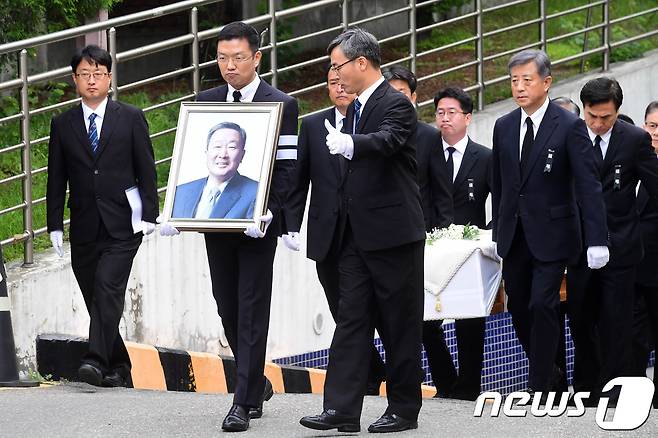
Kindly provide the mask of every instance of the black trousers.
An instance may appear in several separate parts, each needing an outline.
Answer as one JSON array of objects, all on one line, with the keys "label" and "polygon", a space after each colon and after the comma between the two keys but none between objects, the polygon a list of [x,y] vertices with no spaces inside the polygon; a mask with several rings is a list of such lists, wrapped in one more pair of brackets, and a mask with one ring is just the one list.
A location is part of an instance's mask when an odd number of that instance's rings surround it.
[{"label": "black trousers", "polygon": [[567,273],[568,307],[571,334],[574,345],[574,374],[573,385],[575,391],[589,391],[596,395],[605,383],[616,377],[630,375],[632,371],[631,340],[633,314],[635,266],[606,266],[597,270],[590,270],[584,261],[576,266],[570,266]]},{"label": "black trousers", "polygon": [[[645,324],[634,325],[634,329],[641,330],[643,333],[634,332],[633,337],[644,337],[648,338],[646,349],[635,352],[635,358],[641,357],[638,362],[636,358],[636,365],[640,366],[642,372],[638,375],[646,376],[646,370],[650,353],[655,347],[656,340],[658,340],[658,286],[646,285],[635,283],[636,295],[644,299],[644,304]],[[658,409],[658,390],[654,391],[653,407]],[[654,370],[654,385],[658,385],[658,377]]]},{"label": "black trousers", "polygon": [[[335,322],[338,320],[338,316],[340,293],[339,284],[338,261],[337,257],[333,256],[328,256],[325,260],[316,263],[316,269],[319,280],[324,290],[330,311]],[[370,365],[368,375],[368,385],[377,385],[386,378],[386,372],[385,365],[376,347],[371,342],[370,349]]]},{"label": "black trousers", "polygon": [[442,326],[442,320],[424,321],[423,326],[423,342],[433,382],[438,394],[466,400],[475,400],[480,393],[482,364],[483,360],[486,318],[455,319],[455,331],[457,339],[458,352],[459,374],[457,374],[450,352],[445,342]]},{"label": "black trousers", "polygon": [[127,240],[119,240],[111,237],[102,223],[99,228],[97,240],[92,242],[71,244],[71,261],[74,274],[81,291],[90,317],[89,334],[89,351],[83,358],[83,362],[96,366],[104,373],[114,370],[126,378],[130,375],[131,364],[129,356],[118,329],[124,306],[126,288],[134,258],[142,240],[142,232]]},{"label": "black trousers", "polygon": [[363,251],[356,245],[349,226],[345,230],[339,263],[340,298],[337,324],[331,346],[324,390],[324,409],[334,409],[349,416],[360,417],[368,375],[368,367],[376,319],[380,336],[386,351],[386,375],[388,404],[387,413],[396,414],[408,420],[416,420],[421,406],[421,383],[422,379],[421,352],[423,302],[423,272],[424,242],[420,241],[393,248],[375,251]]},{"label": "black trousers", "polygon": [[559,292],[567,261],[544,262],[536,259],[528,247],[522,226],[519,221],[510,250],[503,263],[503,278],[505,282],[505,290],[508,297],[508,307],[517,336],[525,351],[529,362],[529,387],[536,391],[552,390],[554,378],[554,365],[560,337],[560,299]]},{"label": "black trousers", "polygon": [[255,239],[240,233],[205,233],[206,246],[211,278],[213,294],[226,336],[235,358],[237,369],[237,378],[234,396],[234,404],[252,407],[261,405],[265,381],[264,369],[267,339],[269,326],[272,285],[273,264],[277,242],[277,235],[271,229],[262,239]]}]

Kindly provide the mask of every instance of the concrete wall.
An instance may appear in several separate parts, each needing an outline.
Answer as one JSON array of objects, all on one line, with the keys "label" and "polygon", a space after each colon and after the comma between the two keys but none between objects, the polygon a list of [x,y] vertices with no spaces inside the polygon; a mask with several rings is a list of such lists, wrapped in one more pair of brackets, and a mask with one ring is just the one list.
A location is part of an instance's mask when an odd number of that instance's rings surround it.
[{"label": "concrete wall", "polygon": [[[184,233],[178,237],[166,238],[156,235],[146,236],[136,258],[129,284],[123,318],[121,322],[121,333],[128,340],[187,350],[229,353],[211,292],[205,248],[201,234]],[[51,251],[36,254],[34,267],[23,268],[16,264],[8,266],[9,289],[16,346],[22,371],[35,368],[35,339],[38,333],[59,333],[86,336],[89,317],[71,270],[68,252],[62,260]],[[300,253],[292,253],[280,242],[275,261],[275,267],[268,358],[277,358],[327,348],[330,343],[334,325],[316,276],[313,262],[306,259],[304,245]],[[625,100],[622,110],[638,123],[642,121],[644,109],[649,100],[658,98],[658,50],[642,59],[614,66],[608,74],[616,77],[624,88]],[[511,99],[491,106],[475,115],[470,134],[477,141],[490,146],[493,123],[499,116],[515,107]],[[599,72],[560,83],[551,92],[551,96],[568,95],[576,102],[581,85]]]}]

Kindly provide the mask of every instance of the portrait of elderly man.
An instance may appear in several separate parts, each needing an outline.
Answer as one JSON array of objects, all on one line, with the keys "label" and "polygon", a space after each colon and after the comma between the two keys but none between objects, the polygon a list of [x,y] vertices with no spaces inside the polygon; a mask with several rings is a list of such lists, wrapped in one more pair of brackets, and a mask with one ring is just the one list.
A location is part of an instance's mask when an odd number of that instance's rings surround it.
[{"label": "portrait of elderly man", "polygon": [[254,207],[258,186],[258,182],[240,174],[237,170],[245,155],[246,133],[239,125],[229,122],[223,122],[211,128],[207,136],[206,151],[206,162],[209,176],[176,186],[172,218],[221,219],[241,219],[253,217]]}]

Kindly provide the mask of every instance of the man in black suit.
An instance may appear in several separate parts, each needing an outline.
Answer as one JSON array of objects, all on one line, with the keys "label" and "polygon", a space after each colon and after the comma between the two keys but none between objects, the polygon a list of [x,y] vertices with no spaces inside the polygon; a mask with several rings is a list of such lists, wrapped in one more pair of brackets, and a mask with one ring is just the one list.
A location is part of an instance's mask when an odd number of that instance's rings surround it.
[{"label": "man in black suit", "polygon": [[[287,199],[286,222],[290,233],[283,235],[283,241],[289,249],[299,251],[299,233],[303,218],[310,183],[312,185],[307,228],[307,252],[309,258],[316,261],[316,270],[334,321],[338,321],[338,315],[340,292],[338,281],[338,250],[334,234],[338,220],[337,213],[341,178],[339,156],[330,154],[325,142],[325,119],[339,131],[343,127],[348,106],[356,96],[345,92],[339,81],[338,73],[329,68],[327,76],[327,85],[329,97],[334,106],[322,112],[308,116],[301,121],[295,177]],[[370,367],[368,377],[367,395],[379,395],[381,381],[385,379],[385,367],[377,348],[371,343]],[[318,208],[325,205],[333,205],[336,210]]]},{"label": "man in black suit", "polygon": [[[641,334],[634,333],[635,338],[650,338],[654,345],[658,339],[658,269],[655,268],[658,264],[658,202],[655,198],[651,198],[644,183],[640,183],[637,195],[637,209],[640,220],[639,226],[644,250],[644,256],[637,268],[637,273],[635,282],[636,296],[644,299],[646,320],[644,325],[637,326],[638,321],[635,321],[634,329],[647,331]],[[643,128],[651,136],[652,146],[656,155],[658,155],[658,101],[652,101],[645,110],[645,120]],[[646,368],[651,348],[648,341],[641,352],[636,352],[636,356],[642,357],[637,366],[641,371],[641,375],[646,375]],[[658,409],[658,390],[654,394],[653,406]],[[654,371],[654,384],[657,384],[656,375]]]},{"label": "man in black suit", "polygon": [[[283,102],[284,109],[274,168],[270,185],[267,214],[259,218],[265,225],[265,233],[255,224],[250,224],[243,234],[225,233],[204,233],[213,291],[226,336],[236,361],[237,375],[233,404],[221,426],[226,431],[244,431],[248,429],[250,419],[262,417],[262,402],[269,399],[273,393],[271,383],[263,376],[269,323],[272,286],[273,264],[278,236],[285,232],[284,205],[293,175],[294,161],[297,157],[297,129],[298,107],[295,99],[269,85],[257,75],[256,71],[262,55],[258,49],[259,35],[253,27],[242,22],[233,22],[224,26],[218,35],[217,58],[220,71],[227,84],[201,92],[196,101],[211,102]],[[163,226],[160,232],[166,235],[178,233],[170,226]]]},{"label": "man in black suit", "polygon": [[327,146],[330,153],[340,156],[341,178],[339,204],[318,206],[320,216],[338,210],[338,230],[334,234],[339,248],[339,278],[340,292],[338,320],[330,350],[324,390],[324,411],[319,415],[303,417],[299,423],[312,429],[354,432],[361,430],[359,422],[368,374],[369,347],[374,335],[375,320],[386,351],[387,386],[388,408],[381,418],[369,426],[369,432],[395,432],[417,427],[417,418],[421,405],[421,387],[422,371],[420,362],[423,302],[423,254],[425,229],[416,176],[415,148],[411,142],[416,125],[416,113],[408,99],[393,89],[382,76],[380,69],[381,58],[379,44],[374,36],[358,28],[350,28],[330,42],[327,52],[345,90],[358,96],[348,108],[345,130],[354,134],[340,133],[327,122]]},{"label": "man in black suit", "polygon": [[[435,127],[418,120],[413,142],[416,146],[417,174],[425,225],[428,232],[435,228],[448,227],[453,221],[453,209],[451,187],[444,168],[438,167],[431,168],[432,163],[444,162],[441,158],[440,148],[441,140],[441,134]],[[416,91],[417,85],[417,80],[413,72],[399,65],[393,65],[382,70],[382,74],[392,87],[401,92],[415,105],[417,97]]]},{"label": "man in black suit", "polygon": [[[470,95],[458,87],[448,87],[438,92],[434,99],[436,114],[436,123],[441,132],[443,156],[433,161],[434,173],[447,175],[451,184],[454,209],[454,223],[463,225],[470,224],[486,230],[485,204],[490,192],[491,180],[491,149],[472,141],[467,134],[467,129],[472,120],[473,103]],[[455,321],[455,331],[457,339],[459,364],[459,374],[457,374],[450,352],[445,343],[441,320],[425,321],[423,328],[423,340],[432,377],[437,390],[437,397],[475,400],[480,392],[486,318],[459,319]]]},{"label": "man in black suit", "polygon": [[493,233],[498,253],[503,259],[503,275],[509,308],[517,336],[527,354],[529,362],[529,390],[543,392],[550,391],[558,378],[554,364],[559,336],[559,290],[567,262],[582,253],[576,197],[582,202],[584,238],[590,268],[597,269],[604,266],[608,259],[606,217],[594,156],[583,121],[550,101],[547,94],[552,81],[549,56],[538,50],[525,50],[512,56],[508,64],[511,81],[512,94],[519,108],[496,120],[493,135],[492,191]]},{"label": "man in black suit", "polygon": [[[591,147],[595,154],[607,215],[610,262],[604,267],[595,271],[588,267],[583,253],[577,262],[569,266],[567,278],[570,327],[575,349],[574,372],[574,391],[591,391],[590,403],[595,403],[602,387],[613,378],[628,375],[631,371],[631,330],[633,319],[633,294],[629,288],[635,281],[636,268],[643,256],[640,222],[636,206],[636,187],[640,181],[652,199],[658,199],[658,161],[651,145],[651,138],[645,131],[618,119],[617,115],[623,99],[623,93],[617,81],[611,78],[601,77],[586,82],[580,94]],[[587,208],[580,199],[582,213]],[[612,393],[613,400],[619,393]]]},{"label": "man in black suit", "polygon": [[[48,163],[47,200],[47,226],[53,246],[61,258],[63,254],[63,217],[67,186],[70,191],[67,206],[70,210],[71,264],[90,316],[89,337],[89,348],[78,371],[79,379],[95,386],[126,386],[130,376],[131,362],[118,328],[124,305],[126,287],[134,257],[142,240],[143,233],[148,234],[154,230],[158,209],[155,162],[146,119],[140,109],[108,99],[111,76],[112,59],[108,52],[91,44],[72,56],[72,78],[83,103],[53,118],[51,124]],[[128,197],[136,194],[132,202],[142,203],[142,224],[131,224],[132,206]]]}]

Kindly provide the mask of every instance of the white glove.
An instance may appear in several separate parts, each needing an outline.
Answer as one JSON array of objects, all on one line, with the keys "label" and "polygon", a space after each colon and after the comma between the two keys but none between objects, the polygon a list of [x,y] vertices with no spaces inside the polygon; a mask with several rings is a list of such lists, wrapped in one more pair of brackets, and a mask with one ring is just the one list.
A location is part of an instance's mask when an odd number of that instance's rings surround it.
[{"label": "white glove", "polygon": [[300,243],[299,232],[289,232],[289,233],[282,235],[283,242],[287,248],[293,251],[300,251]]},{"label": "white glove", "polygon": [[160,215],[156,218],[156,222],[160,224],[160,235],[163,236],[172,236],[180,234],[179,230],[172,226],[167,222],[162,222],[162,218]]},{"label": "white glove", "polygon": [[326,118],[324,123],[328,133],[326,137],[326,144],[329,150],[332,155],[342,155],[348,159],[352,159],[354,148],[353,138],[349,135],[341,132],[332,126]]},{"label": "white glove", "polygon": [[63,257],[63,231],[61,230],[56,230],[51,232],[50,233],[50,238],[52,246],[55,250],[59,257]]},{"label": "white glove", "polygon": [[588,267],[591,269],[599,269],[603,267],[608,263],[609,259],[609,251],[607,246],[592,246],[587,249],[587,255]]},{"label": "white glove", "polygon": [[144,235],[148,235],[152,233],[155,229],[156,225],[153,223],[142,221],[142,223],[143,231]]},{"label": "white glove", "polygon": [[267,230],[273,218],[272,212],[268,209],[266,214],[260,217],[259,220],[265,223],[265,231],[261,231],[259,226],[253,223],[250,223],[245,230],[244,233],[246,235],[253,238],[260,238],[264,237]]}]

